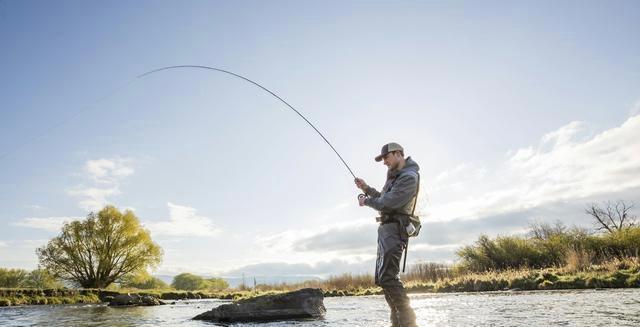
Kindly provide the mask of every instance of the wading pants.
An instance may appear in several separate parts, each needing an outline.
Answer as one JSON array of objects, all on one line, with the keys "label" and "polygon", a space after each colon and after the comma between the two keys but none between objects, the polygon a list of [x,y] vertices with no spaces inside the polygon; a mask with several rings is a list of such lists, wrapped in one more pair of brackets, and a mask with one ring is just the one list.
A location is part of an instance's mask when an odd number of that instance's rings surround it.
[{"label": "wading pants", "polygon": [[383,288],[384,294],[391,311],[390,315],[392,326],[397,327],[416,327],[416,317],[414,312],[410,305],[409,299],[402,283],[399,278],[400,266],[403,251],[406,246],[408,238],[403,228],[397,223],[388,223],[386,224],[381,224],[378,229],[378,245],[375,276],[375,284]]}]

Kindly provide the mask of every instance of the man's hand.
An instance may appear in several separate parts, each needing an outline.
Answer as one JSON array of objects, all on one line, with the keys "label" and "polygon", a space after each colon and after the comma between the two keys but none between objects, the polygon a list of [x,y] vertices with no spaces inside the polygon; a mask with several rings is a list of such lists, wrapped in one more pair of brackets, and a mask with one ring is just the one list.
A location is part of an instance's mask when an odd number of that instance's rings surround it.
[{"label": "man's hand", "polygon": [[368,186],[364,180],[360,178],[355,178],[354,183],[355,181],[356,186],[363,191],[367,191],[365,190],[369,187]]},{"label": "man's hand", "polygon": [[366,196],[364,194],[360,194],[358,197],[359,206],[364,206],[365,204]]}]

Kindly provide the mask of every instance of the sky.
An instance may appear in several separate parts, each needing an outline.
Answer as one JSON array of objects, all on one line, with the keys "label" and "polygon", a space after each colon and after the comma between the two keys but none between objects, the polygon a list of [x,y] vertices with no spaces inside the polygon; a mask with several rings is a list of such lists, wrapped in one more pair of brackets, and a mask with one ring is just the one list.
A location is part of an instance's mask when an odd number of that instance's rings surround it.
[{"label": "sky", "polygon": [[588,204],[620,200],[637,203],[640,197],[640,7],[639,1],[144,1],[133,2],[4,0],[0,2],[0,267],[34,269],[38,263],[34,250],[58,234],[63,223],[82,218],[108,204],[133,211],[164,251],[164,260],[154,274],[173,275],[183,272],[229,277],[245,275],[324,276],[346,272],[371,273],[375,264],[376,211],[358,206],[354,180],[335,154],[307,124],[275,98],[250,83],[212,71],[189,69],[163,71],[138,80],[139,74],[169,65],[206,65],[233,71],[264,85],[298,109],[325,134],[356,174],[378,189],[384,182],[387,168],[373,160],[385,142],[398,142],[421,167],[421,191],[418,209],[424,223],[420,237],[411,240],[409,262],[456,262],[455,250],[472,243],[481,235],[525,235],[530,223],[560,221],[568,226],[594,227],[584,210]]}]

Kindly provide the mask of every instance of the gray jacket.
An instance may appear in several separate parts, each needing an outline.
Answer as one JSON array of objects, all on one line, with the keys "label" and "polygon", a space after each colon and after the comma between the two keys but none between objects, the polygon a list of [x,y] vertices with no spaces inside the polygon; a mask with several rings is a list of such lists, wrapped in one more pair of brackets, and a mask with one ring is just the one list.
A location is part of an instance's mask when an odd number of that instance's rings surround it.
[{"label": "gray jacket", "polygon": [[419,168],[418,164],[407,156],[405,166],[399,170],[388,170],[387,175],[387,180],[381,192],[379,192],[371,186],[366,189],[365,194],[369,196],[365,201],[365,205],[373,208],[377,210],[382,214],[397,213],[411,215],[413,210],[414,203],[414,199],[417,195],[419,177],[418,174]]}]

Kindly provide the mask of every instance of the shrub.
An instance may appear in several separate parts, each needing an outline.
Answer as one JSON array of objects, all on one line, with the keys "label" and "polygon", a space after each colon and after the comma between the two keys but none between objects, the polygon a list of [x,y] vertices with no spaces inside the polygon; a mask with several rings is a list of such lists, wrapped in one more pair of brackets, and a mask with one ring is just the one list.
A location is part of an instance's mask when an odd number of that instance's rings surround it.
[{"label": "shrub", "polygon": [[187,273],[183,273],[174,277],[173,281],[171,286],[179,290],[187,290],[189,291],[202,289],[206,287],[205,280],[201,277],[193,274]]},{"label": "shrub", "polygon": [[583,230],[575,228],[570,230],[559,229],[552,233],[543,233],[533,234],[539,236],[519,237],[511,236],[492,239],[482,234],[474,244],[460,248],[456,253],[460,260],[458,265],[452,273],[481,272],[499,270],[554,267],[565,265],[568,271],[584,271],[594,265],[610,262],[614,258],[618,260],[619,269],[623,269],[625,265],[630,267],[635,264],[628,258],[636,257],[640,251],[640,227],[630,227],[615,232],[603,234],[590,234]]},{"label": "shrub", "polygon": [[10,269],[0,268],[0,287],[9,288],[16,288],[23,287],[26,281],[29,274],[27,270],[21,269]]}]

